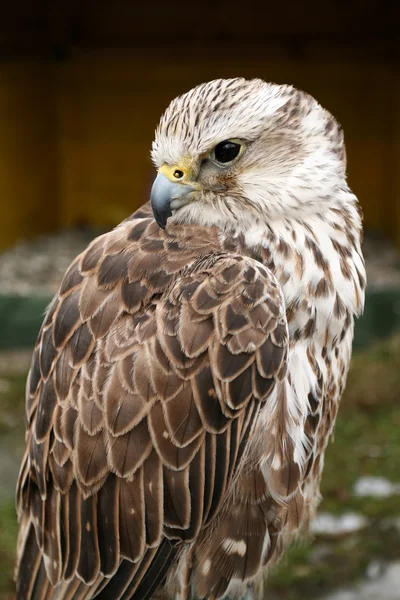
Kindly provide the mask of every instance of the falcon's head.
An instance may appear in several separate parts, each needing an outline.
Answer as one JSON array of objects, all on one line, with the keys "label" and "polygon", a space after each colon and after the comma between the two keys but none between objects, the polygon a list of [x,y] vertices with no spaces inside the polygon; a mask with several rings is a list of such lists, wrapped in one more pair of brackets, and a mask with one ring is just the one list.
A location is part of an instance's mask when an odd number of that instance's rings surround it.
[{"label": "falcon's head", "polygon": [[159,173],[152,189],[151,202],[155,218],[162,228],[170,216],[173,222],[215,225],[227,229],[241,225],[245,228],[263,221],[267,223],[280,218],[302,218],[314,213],[321,214],[335,202],[335,196],[345,185],[346,160],[342,132],[334,118],[309,95],[290,86],[270,84],[258,79],[248,80],[237,78],[215,80],[201,85],[172,101],[159,122],[151,155]]}]

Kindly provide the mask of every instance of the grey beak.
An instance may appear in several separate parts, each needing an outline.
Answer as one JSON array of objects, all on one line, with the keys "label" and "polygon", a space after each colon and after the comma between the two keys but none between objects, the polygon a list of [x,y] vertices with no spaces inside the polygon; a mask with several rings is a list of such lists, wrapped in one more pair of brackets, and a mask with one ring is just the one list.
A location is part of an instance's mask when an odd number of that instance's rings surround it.
[{"label": "grey beak", "polygon": [[[159,172],[152,186],[150,199],[151,201],[151,206],[155,220],[162,229],[165,229],[167,220],[172,214],[171,203],[175,200],[182,200],[182,205],[185,203],[184,200],[187,195],[195,189],[191,186],[184,183],[175,183],[170,181],[167,177],[160,173]],[[179,202],[175,203],[177,209],[179,206]]]}]

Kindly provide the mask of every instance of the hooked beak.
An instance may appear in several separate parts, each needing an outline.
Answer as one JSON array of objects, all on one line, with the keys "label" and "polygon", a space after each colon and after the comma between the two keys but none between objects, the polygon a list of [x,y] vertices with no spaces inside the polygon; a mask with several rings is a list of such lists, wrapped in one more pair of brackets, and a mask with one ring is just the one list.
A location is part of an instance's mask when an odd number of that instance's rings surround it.
[{"label": "hooked beak", "polygon": [[188,203],[191,192],[195,191],[195,187],[187,183],[176,183],[170,180],[160,172],[157,176],[152,186],[150,200],[154,217],[158,225],[164,230],[167,220],[172,214],[172,210],[175,210]]}]

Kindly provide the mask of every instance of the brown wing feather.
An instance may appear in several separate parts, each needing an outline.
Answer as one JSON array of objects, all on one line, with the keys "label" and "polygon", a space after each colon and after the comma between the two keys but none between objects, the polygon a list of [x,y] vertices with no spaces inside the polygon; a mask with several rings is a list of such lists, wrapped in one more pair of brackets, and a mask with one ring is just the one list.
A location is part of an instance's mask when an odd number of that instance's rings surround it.
[{"label": "brown wing feather", "polygon": [[67,597],[108,597],[114,588],[125,598],[138,589],[144,598],[163,580],[175,555],[174,544],[196,540],[202,528],[215,517],[232,485],[259,408],[285,369],[286,330],[277,317],[283,315],[283,301],[271,274],[250,258],[222,253],[216,231],[193,226],[160,231],[145,209],[141,215],[96,240],[72,263],[49,310],[38,339],[27,386],[28,449],[21,468],[17,499],[21,532],[16,575],[19,598],[40,598],[38,589],[45,580],[47,598],[55,598],[60,591]]}]

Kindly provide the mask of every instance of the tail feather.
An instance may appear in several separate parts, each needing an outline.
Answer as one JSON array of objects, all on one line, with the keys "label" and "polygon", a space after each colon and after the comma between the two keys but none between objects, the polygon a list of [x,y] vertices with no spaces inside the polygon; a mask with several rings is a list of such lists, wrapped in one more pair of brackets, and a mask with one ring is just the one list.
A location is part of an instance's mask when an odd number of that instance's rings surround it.
[{"label": "tail feather", "polygon": [[41,554],[37,543],[34,528],[32,522],[28,522],[24,525],[21,525],[21,531],[19,540],[19,544],[23,544],[22,555],[16,570],[16,582],[17,600],[26,600],[32,596],[42,560]]},{"label": "tail feather", "polygon": [[31,520],[21,524],[19,543],[19,558],[15,574],[17,594],[15,600],[89,600],[93,598],[100,600],[149,600],[164,581],[168,571],[176,556],[178,548],[174,543],[165,538],[158,548],[149,548],[140,562],[134,563],[127,560],[122,560],[116,573],[109,579],[100,576],[92,585],[88,586],[76,577],[67,582],[61,582],[55,586],[51,584],[46,573],[44,558],[38,544],[34,526]]},{"label": "tail feather", "polygon": [[20,549],[19,558],[15,573],[16,589],[16,600],[85,600],[94,597],[94,586],[87,587],[83,582],[78,579],[68,582],[63,582],[55,586],[51,584],[47,576],[43,556],[38,545],[35,530],[32,522],[27,520],[26,523],[21,524],[19,540],[18,539]]},{"label": "tail feather", "polygon": [[51,593],[52,587],[47,577],[47,576],[43,560],[41,560],[38,571],[37,570],[34,586],[32,592],[32,597],[36,600],[46,600],[50,597],[51,599]]},{"label": "tail feather", "polygon": [[176,555],[177,549],[170,541],[165,539],[158,548],[149,548],[139,563],[132,563],[126,560],[122,561],[117,571],[113,577],[101,590],[96,596],[96,600],[127,600],[149,600],[165,579],[168,570]]},{"label": "tail feather", "polygon": [[138,573],[136,575],[137,582],[132,581],[132,589],[133,595],[129,595],[130,589],[127,590],[128,594],[124,598],[124,600],[147,600],[152,597],[161,584],[164,582],[168,571],[177,553],[177,548],[169,540],[165,539],[161,544],[151,563],[145,570],[144,574],[139,580]]}]

